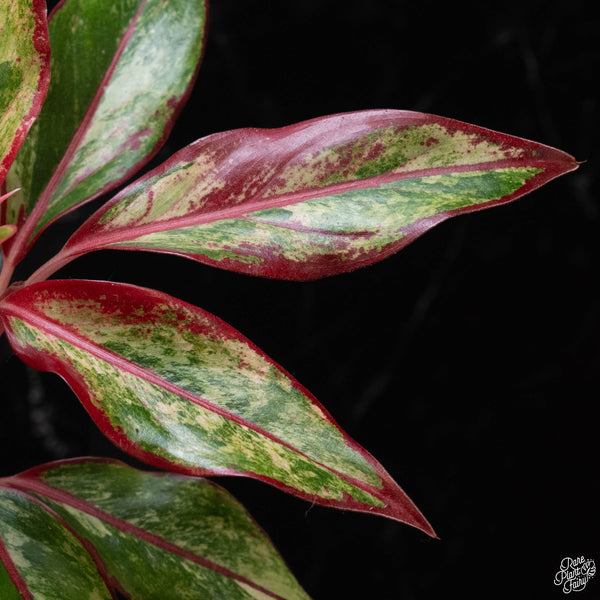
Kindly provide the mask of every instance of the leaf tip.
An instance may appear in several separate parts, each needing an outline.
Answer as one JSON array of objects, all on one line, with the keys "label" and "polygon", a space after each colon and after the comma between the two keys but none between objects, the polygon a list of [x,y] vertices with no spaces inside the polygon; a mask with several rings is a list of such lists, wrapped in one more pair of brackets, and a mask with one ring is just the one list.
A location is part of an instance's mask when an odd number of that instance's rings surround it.
[{"label": "leaf tip", "polygon": [[433,539],[440,539],[432,526],[412,501],[410,501],[412,506],[408,506],[408,511],[405,503],[402,507],[402,514],[399,520],[418,529]]}]

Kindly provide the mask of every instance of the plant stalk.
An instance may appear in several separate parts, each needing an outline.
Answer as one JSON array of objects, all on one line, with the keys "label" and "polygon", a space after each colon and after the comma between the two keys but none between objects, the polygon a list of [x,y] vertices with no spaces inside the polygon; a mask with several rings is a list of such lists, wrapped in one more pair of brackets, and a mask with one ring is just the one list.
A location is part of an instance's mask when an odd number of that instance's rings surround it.
[{"label": "plant stalk", "polygon": [[4,294],[8,288],[16,265],[14,265],[10,259],[10,257],[6,257],[2,262],[2,268],[0,271],[0,299]]},{"label": "plant stalk", "polygon": [[59,270],[81,255],[80,253],[72,253],[61,251],[37,269],[24,283],[24,285],[29,285],[43,281],[47,279]]}]

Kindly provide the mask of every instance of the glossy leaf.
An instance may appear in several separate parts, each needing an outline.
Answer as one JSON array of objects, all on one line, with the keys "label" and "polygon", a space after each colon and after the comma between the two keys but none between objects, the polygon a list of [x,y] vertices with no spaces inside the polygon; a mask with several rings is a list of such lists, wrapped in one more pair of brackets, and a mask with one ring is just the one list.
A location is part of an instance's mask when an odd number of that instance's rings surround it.
[{"label": "glossy leaf", "polygon": [[5,222],[19,225],[35,209],[33,228],[26,235],[35,234],[60,215],[114,187],[128,178],[157,151],[164,141],[188,94],[201,56],[206,17],[205,0],[126,0],[108,3],[104,0],[63,0],[52,13],[49,26],[52,51],[52,79],[47,99],[36,125],[32,129],[7,178],[9,188],[20,187],[21,191],[8,201]]},{"label": "glossy leaf", "polygon": [[115,588],[134,600],[147,600],[159,598],[211,598],[227,600],[268,599],[309,600],[265,534],[253,521],[241,505],[224,490],[205,480],[172,474],[137,471],[118,461],[86,458],[47,464],[0,481],[0,588],[2,600],[13,598],[38,598],[68,600],[112,598]]},{"label": "glossy leaf", "polygon": [[2,600],[22,598],[29,600],[44,598],[60,600],[78,600],[82,598],[108,599],[112,597],[103,581],[91,556],[85,551],[81,541],[45,507],[36,498],[16,490],[0,486],[0,588]]},{"label": "glossy leaf", "polygon": [[39,112],[46,94],[50,76],[48,31],[46,19],[46,5],[44,0],[5,0],[0,3],[0,182],[1,184],[21,144]]},{"label": "glossy leaf", "polygon": [[383,515],[411,524],[434,536],[434,531],[411,501],[374,458],[348,437],[308,391],[232,327],[205,311],[155,291],[124,284],[71,280],[37,283],[11,293],[0,305],[3,323],[14,351],[33,368],[57,372],[68,382],[105,435],[129,453],[153,465],[194,475],[242,475],[259,479],[315,503]]},{"label": "glossy leaf", "polygon": [[136,249],[177,254],[226,269],[262,276],[301,280],[321,277],[365,266],[395,252],[439,222],[451,216],[508,202],[577,167],[573,158],[559,150],[456,121],[418,113],[388,110],[359,112],[326,117],[275,130],[244,129],[209,136],[185,148],[147,176],[125,189],[97,212],[73,235],[63,253],[72,257],[100,248]]}]

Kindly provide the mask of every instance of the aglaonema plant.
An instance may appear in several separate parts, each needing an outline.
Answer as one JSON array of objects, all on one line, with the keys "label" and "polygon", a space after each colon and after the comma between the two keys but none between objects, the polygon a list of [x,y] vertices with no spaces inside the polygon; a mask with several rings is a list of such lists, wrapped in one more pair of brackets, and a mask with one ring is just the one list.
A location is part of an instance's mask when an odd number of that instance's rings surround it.
[{"label": "aglaonema plant", "polygon": [[265,535],[233,498],[203,476],[230,475],[253,477],[313,503],[379,515],[409,524],[434,537],[434,529],[381,464],[346,434],[311,393],[238,331],[206,311],[157,291],[117,282],[48,279],[81,255],[104,249],[169,253],[239,273],[289,280],[311,280],[357,269],[387,257],[448,217],[510,202],[578,166],[572,156],[547,146],[442,117],[405,111],[376,110],[328,116],[274,130],[242,129],[202,137],[114,195],[78,228],[60,251],[23,281],[12,282],[14,271],[46,228],[72,210],[126,183],[161,147],[190,91],[202,53],[207,11],[206,0],[123,0],[108,7],[103,0],[62,0],[47,19],[43,0],[11,0],[0,5],[0,177],[3,181],[0,228],[3,256],[0,278],[0,322],[15,353],[33,368],[57,373],[66,380],[101,431],[122,450],[163,472],[141,472],[111,459],[83,458],[49,463],[0,481],[0,594],[2,598],[110,598],[121,592],[131,598],[307,598]]}]

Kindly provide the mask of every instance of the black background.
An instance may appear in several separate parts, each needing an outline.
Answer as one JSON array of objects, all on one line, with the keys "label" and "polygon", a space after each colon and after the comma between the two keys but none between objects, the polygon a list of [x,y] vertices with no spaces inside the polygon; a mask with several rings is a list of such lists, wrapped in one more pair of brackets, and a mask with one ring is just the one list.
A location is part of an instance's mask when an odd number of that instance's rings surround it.
[{"label": "black background", "polygon": [[[599,21],[592,2],[415,3],[378,0],[305,0],[297,2],[213,0],[205,58],[195,89],[170,140],[152,164],[156,165],[182,146],[209,133],[246,126],[276,127],[326,114],[369,108],[403,108],[439,114],[560,147],[585,163],[579,170],[512,204],[445,222],[390,259],[355,273],[309,283],[278,282],[231,274],[169,256],[104,252],[78,260],[59,275],[126,281],[159,289],[215,313],[240,330],[308,387],[353,438],[375,455],[424,512],[442,540],[434,540],[398,522],[309,505],[258,482],[233,478],[221,479],[266,529],[302,584],[313,598],[430,599],[460,594],[467,598],[562,598],[552,579],[563,556],[584,556],[600,562],[597,410],[600,358],[600,316],[597,165],[599,44]],[[124,456],[103,439],[68,388],[55,376],[32,372],[8,354],[5,338],[1,340],[2,416],[0,422],[3,475],[50,460],[81,455]],[[80,217],[70,217],[41,239],[37,252],[53,252]],[[600,575],[578,597],[599,597]]]}]

